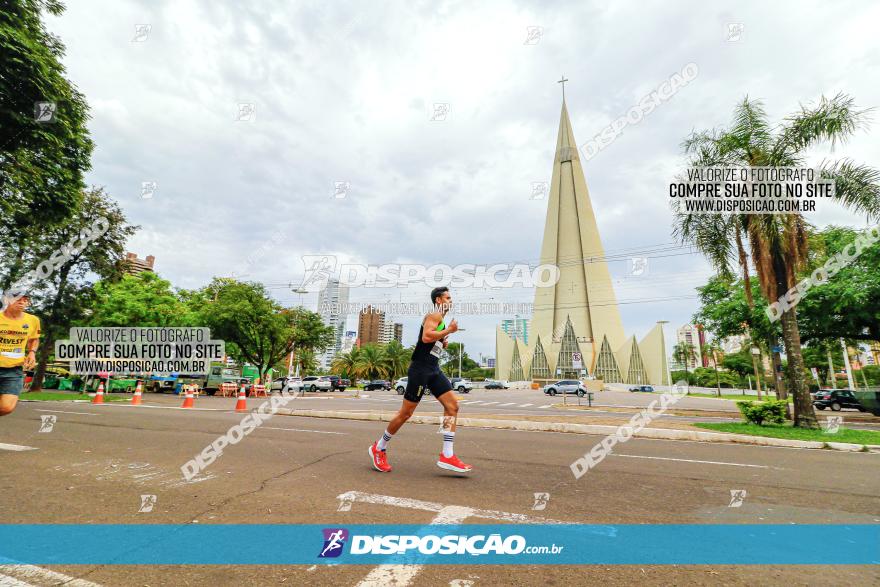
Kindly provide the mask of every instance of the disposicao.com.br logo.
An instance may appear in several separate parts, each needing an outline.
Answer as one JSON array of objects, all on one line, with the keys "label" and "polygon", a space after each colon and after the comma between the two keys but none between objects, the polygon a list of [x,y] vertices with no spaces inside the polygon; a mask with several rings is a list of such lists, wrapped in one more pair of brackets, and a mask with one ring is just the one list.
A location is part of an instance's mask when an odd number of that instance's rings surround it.
[{"label": "disposicao.com.br logo", "polygon": [[[520,535],[512,535],[502,538],[501,534],[479,534],[473,535],[451,534],[441,535],[433,534],[417,535],[413,534],[407,535],[352,535],[349,551],[350,555],[403,555],[410,554],[433,555],[508,555],[531,554],[560,554],[564,547],[553,544],[549,546],[528,546],[525,538]],[[319,558],[337,557],[343,552],[345,543],[349,536],[348,530],[341,528],[323,529],[324,539]]]},{"label": "disposicao.com.br logo", "polygon": [[521,263],[498,263],[490,265],[470,264],[460,264],[453,266],[445,264],[424,265],[391,263],[379,265],[356,264],[350,263],[339,264],[335,255],[303,255],[304,277],[298,289],[305,289],[310,286],[326,287],[331,279],[350,288],[357,287],[382,288],[387,287],[403,287],[413,284],[423,284],[431,287],[446,286],[454,288],[473,287],[477,288],[552,287],[559,282],[561,272],[558,266],[551,264],[532,265]]}]

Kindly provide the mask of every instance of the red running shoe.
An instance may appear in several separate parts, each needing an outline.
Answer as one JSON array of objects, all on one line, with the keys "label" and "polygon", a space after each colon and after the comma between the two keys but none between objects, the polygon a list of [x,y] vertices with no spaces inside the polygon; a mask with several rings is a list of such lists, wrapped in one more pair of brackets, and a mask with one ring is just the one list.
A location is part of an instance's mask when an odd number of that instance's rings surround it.
[{"label": "red running shoe", "polygon": [[379,450],[377,447],[377,443],[375,443],[369,447],[369,452],[373,466],[377,470],[381,472],[391,472],[392,468],[387,462],[387,458],[386,451]]},{"label": "red running shoe", "polygon": [[457,456],[453,455],[450,457],[444,457],[442,453],[440,453],[439,458],[437,462],[437,466],[444,469],[460,473],[467,473],[471,472],[473,468],[471,465],[463,463]]}]

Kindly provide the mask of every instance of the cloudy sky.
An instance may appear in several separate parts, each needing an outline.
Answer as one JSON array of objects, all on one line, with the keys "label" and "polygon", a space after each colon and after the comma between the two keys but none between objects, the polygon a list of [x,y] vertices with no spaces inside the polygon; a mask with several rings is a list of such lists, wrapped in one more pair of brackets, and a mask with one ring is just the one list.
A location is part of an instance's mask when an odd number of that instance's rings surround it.
[{"label": "cloudy sky", "polygon": [[[666,192],[671,177],[683,166],[679,144],[690,131],[727,125],[733,105],[746,95],[762,99],[774,121],[821,97],[847,91],[863,108],[880,106],[880,5],[869,2],[587,2],[579,1],[251,2],[176,0],[75,0],[60,18],[49,18],[48,26],[67,45],[67,72],[91,104],[91,131],[97,145],[88,182],[106,187],[141,229],[128,246],[141,257],[155,255],[157,272],[178,287],[197,288],[216,276],[235,276],[264,283],[281,303],[316,307],[316,291],[298,297],[290,290],[304,279],[303,255],[335,255],[340,262],[450,264],[537,261],[547,201],[532,198],[532,183],[550,180],[561,101],[559,78],[567,76],[566,95],[576,139],[581,146],[687,63],[697,63],[699,76],[584,165],[606,253],[621,258],[609,264],[626,331],[641,337],[659,318],[683,325],[696,309],[694,291],[713,271],[701,257],[684,249],[650,256],[646,275],[629,276],[627,253],[673,243]],[[470,356],[494,355],[494,326],[504,315],[462,318],[463,338]],[[830,155],[880,165],[876,126],[845,144],[815,150],[816,161]],[[423,301],[427,287],[360,289],[352,292],[352,301]],[[499,299],[531,302],[531,290],[457,291],[457,300]],[[833,209],[814,221],[864,226],[866,219]],[[419,317],[401,316],[406,344],[414,342]],[[143,182],[156,182],[151,198],[142,197]],[[333,197],[338,181],[348,186],[344,199]],[[448,104],[446,116],[435,115],[435,104]]]}]

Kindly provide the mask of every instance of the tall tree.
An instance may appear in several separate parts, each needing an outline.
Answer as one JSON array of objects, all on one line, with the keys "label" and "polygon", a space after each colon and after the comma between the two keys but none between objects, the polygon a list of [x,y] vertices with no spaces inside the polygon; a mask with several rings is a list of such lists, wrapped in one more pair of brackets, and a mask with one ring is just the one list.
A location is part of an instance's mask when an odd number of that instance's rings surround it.
[{"label": "tall tree", "polygon": [[[43,337],[38,352],[38,362],[30,390],[35,391],[41,389],[47,363],[55,341],[64,337],[74,323],[84,320],[94,297],[90,276],[95,275],[106,280],[112,280],[119,277],[119,259],[123,256],[126,240],[136,231],[137,227],[129,225],[120,207],[101,188],[94,188],[85,192],[81,205],[69,219],[56,227],[46,227],[36,245],[35,256],[45,259],[57,258],[60,262],[46,281],[38,284],[39,290],[37,310],[42,320]],[[76,243],[89,231],[94,231],[95,238],[81,247]]]},{"label": "tall tree", "polygon": [[[833,341],[838,347],[840,338],[856,341],[880,341],[880,242],[863,249],[858,257],[844,266],[832,277],[824,283],[814,286],[802,297],[798,306],[799,325],[802,341],[809,342],[826,340]],[[832,257],[841,253],[845,247],[853,244],[862,233],[851,228],[831,226],[810,235],[811,252],[809,260],[799,278],[806,277]]]},{"label": "tall tree", "polygon": [[332,343],[333,329],[323,324],[318,315],[302,308],[286,309],[270,298],[261,284],[230,281],[219,282],[215,281],[205,289],[213,294],[201,312],[201,318],[210,329],[213,337],[232,343],[230,355],[241,363],[247,362],[257,367],[261,379],[265,380],[268,370],[295,349],[301,354],[313,353],[317,349],[323,349]]},{"label": "tall tree", "polygon": [[[682,143],[692,166],[803,167],[806,161],[806,152],[826,141],[833,143],[846,140],[867,123],[866,112],[855,109],[853,98],[839,94],[830,99],[822,97],[817,105],[806,107],[788,117],[776,128],[771,125],[761,102],[746,97],[734,110],[733,124],[727,129],[694,133]],[[776,300],[796,284],[798,272],[807,261],[807,223],[801,214],[688,215],[677,209],[674,232],[682,241],[692,243],[710,259],[722,274],[730,274],[732,265],[737,264],[744,270],[745,240],[763,293],[768,300]],[[821,177],[835,181],[835,199],[852,210],[880,219],[880,174],[875,169],[846,160],[823,162],[820,172]],[[810,428],[818,427],[807,384],[797,319],[797,307],[792,307],[781,315],[782,335],[788,360],[788,379],[794,398],[794,426]]]},{"label": "tall tree", "polygon": [[60,222],[74,211],[81,201],[84,172],[89,169],[92,146],[87,127],[88,111],[85,99],[66,78],[61,61],[65,48],[59,39],[47,31],[42,19],[42,10],[57,16],[64,11],[63,4],[56,0],[6,0],[0,13],[0,145],[0,244],[9,260],[5,273],[0,278],[0,284],[5,289],[27,270],[24,259],[30,245],[29,239],[38,234],[42,227]]},{"label": "tall tree", "polygon": [[96,299],[90,315],[83,326],[128,327],[167,327],[188,325],[182,320],[186,315],[186,308],[173,291],[169,282],[149,270],[135,275],[125,275],[119,280],[102,280],[95,284],[94,291]]}]

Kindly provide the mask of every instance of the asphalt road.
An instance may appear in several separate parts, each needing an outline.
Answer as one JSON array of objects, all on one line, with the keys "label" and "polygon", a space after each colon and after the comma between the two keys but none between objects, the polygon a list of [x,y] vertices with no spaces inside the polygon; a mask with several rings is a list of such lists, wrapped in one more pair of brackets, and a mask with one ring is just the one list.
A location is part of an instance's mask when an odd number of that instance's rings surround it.
[{"label": "asphalt road", "polygon": [[[196,402],[202,409],[28,402],[0,421],[0,443],[36,449],[20,451],[0,448],[0,518],[6,523],[325,523],[335,525],[363,523],[429,523],[435,513],[398,506],[398,497],[584,523],[880,523],[880,455],[875,454],[636,439],[615,448],[615,453],[577,481],[569,470],[569,464],[601,440],[596,436],[462,428],[456,439],[456,453],[476,468],[468,478],[448,474],[434,465],[441,441],[434,425],[408,425],[390,442],[389,459],[395,469],[390,475],[372,471],[365,449],[383,432],[383,423],[276,416],[232,448],[192,482],[184,482],[179,467],[243,417],[225,409],[226,397]],[[880,581],[877,567],[835,566],[540,566],[427,566],[408,580],[410,585],[579,585],[684,584],[869,585]],[[99,585],[325,585],[392,584],[387,570],[344,566],[61,566],[46,571],[0,568],[0,585],[57,585],[74,576]],[[380,503],[344,502],[340,494],[375,495]],[[152,513],[138,513],[144,494],[158,497]],[[501,409],[529,410],[553,401],[532,395],[534,406],[505,406]],[[551,495],[543,511],[533,511],[536,491]],[[184,548],[256,548],[260,545],[180,545]],[[42,415],[56,416],[52,432],[39,432]],[[366,402],[338,398],[302,400],[311,404]],[[730,507],[732,489],[747,491],[740,507]],[[420,407],[419,413],[438,412],[440,407],[432,401]],[[370,399],[391,408],[390,394]]]}]

